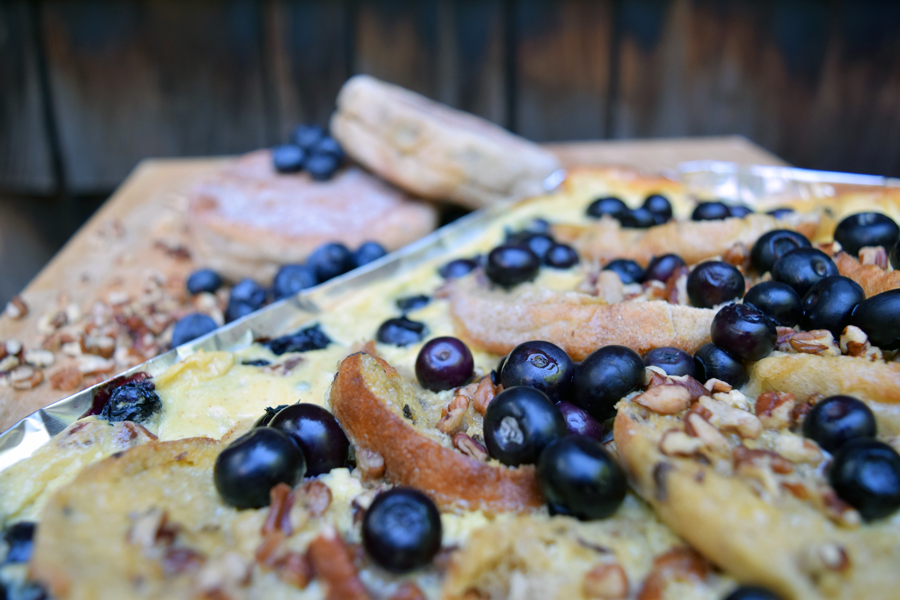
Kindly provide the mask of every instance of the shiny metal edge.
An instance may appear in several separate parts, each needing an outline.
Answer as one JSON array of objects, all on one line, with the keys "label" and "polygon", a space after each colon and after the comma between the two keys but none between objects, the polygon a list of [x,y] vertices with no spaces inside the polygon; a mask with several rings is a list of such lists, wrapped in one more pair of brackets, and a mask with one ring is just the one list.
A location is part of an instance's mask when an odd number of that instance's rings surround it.
[{"label": "shiny metal edge", "polygon": [[[317,314],[348,294],[364,288],[374,283],[395,277],[439,256],[445,256],[485,232],[496,218],[517,203],[513,200],[505,200],[471,213],[384,257],[290,298],[283,299],[188,343],[115,375],[119,377],[143,371],[155,376],[198,350],[236,350],[252,344],[255,339],[275,337],[297,329],[315,320]],[[27,416],[0,435],[0,471],[30,456],[52,437],[83,416],[91,408],[95,391],[106,384],[107,380],[54,403]]]}]

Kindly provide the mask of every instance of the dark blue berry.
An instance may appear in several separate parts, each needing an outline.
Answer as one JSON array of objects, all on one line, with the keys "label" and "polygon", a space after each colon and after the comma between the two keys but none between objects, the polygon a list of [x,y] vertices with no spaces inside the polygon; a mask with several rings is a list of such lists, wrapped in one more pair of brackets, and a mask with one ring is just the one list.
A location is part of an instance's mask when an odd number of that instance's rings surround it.
[{"label": "dark blue berry", "polygon": [[198,294],[203,292],[214,293],[222,286],[222,279],[216,272],[211,269],[200,269],[192,273],[187,280],[187,288],[190,294]]},{"label": "dark blue berry", "polygon": [[332,178],[336,171],[339,165],[339,161],[334,156],[327,154],[311,154],[306,160],[305,166],[306,170],[314,181],[326,181]]},{"label": "dark blue berry", "polygon": [[900,457],[892,447],[875,439],[859,438],[845,444],[837,451],[829,468],[829,479],[832,487],[840,498],[855,508],[867,522],[889,516],[900,508]]},{"label": "dark blue berry", "polygon": [[398,487],[383,492],[376,496],[363,517],[362,530],[363,545],[369,557],[378,565],[389,572],[403,574],[428,565],[440,549],[442,536],[442,526],[439,512],[433,501],[419,491],[411,488]]},{"label": "dark blue berry", "polygon": [[491,251],[488,256],[485,267],[485,273],[491,281],[503,287],[509,288],[534,279],[538,274],[540,263],[538,257],[527,247],[519,245],[501,245]]},{"label": "dark blue berry", "polygon": [[478,266],[477,260],[463,258],[450,261],[439,268],[439,274],[446,279],[454,279],[462,277],[466,275]]},{"label": "dark blue berry", "polygon": [[859,303],[851,314],[850,324],[858,327],[867,334],[870,343],[884,350],[900,350],[900,289],[894,289],[873,296]]},{"label": "dark blue berry", "polygon": [[339,162],[343,161],[345,157],[344,151],[338,142],[329,136],[324,136],[319,142],[312,146],[311,150],[311,154],[318,154],[329,155],[335,158]]},{"label": "dark blue berry", "polygon": [[397,299],[396,304],[399,310],[405,314],[422,308],[430,303],[431,298],[426,295],[416,295]]},{"label": "dark blue berry", "polygon": [[317,350],[325,348],[331,343],[331,339],[322,331],[319,324],[316,324],[293,333],[264,342],[263,345],[268,347],[274,354],[279,355],[289,352],[304,352]]},{"label": "dark blue berry", "polygon": [[317,284],[317,278],[313,270],[304,265],[286,265],[280,268],[273,281],[273,295],[275,300],[293,296],[302,290],[310,288]]},{"label": "dark blue berry", "polygon": [[315,249],[310,255],[307,260],[307,266],[314,271],[319,282],[322,283],[349,271],[354,268],[353,256],[349,249],[344,245],[340,243],[331,242],[322,245]]},{"label": "dark blue berry", "polygon": [[655,214],[643,207],[639,207],[614,215],[623,228],[631,228],[644,229],[649,228],[657,224],[657,218]]},{"label": "dark blue berry", "polygon": [[320,126],[312,124],[306,124],[295,127],[291,140],[294,144],[304,149],[311,149],[322,140],[325,135],[324,131]]},{"label": "dark blue berry", "polygon": [[861,248],[879,246],[889,249],[900,239],[900,227],[889,217],[881,213],[865,212],[848,216],[839,223],[834,232],[834,239],[841,244],[843,251],[853,256],[857,256]]},{"label": "dark blue berry", "polygon": [[111,393],[109,399],[100,413],[100,417],[110,422],[131,421],[137,423],[146,422],[162,410],[162,403],[158,395],[155,391],[155,386],[152,381],[146,379],[129,382],[114,389]]},{"label": "dark blue berry", "polygon": [[733,357],[724,350],[710,342],[700,347],[694,354],[696,377],[700,382],[705,382],[711,379],[718,379],[738,388],[742,387],[749,379],[747,372],[741,362]]},{"label": "dark blue berry", "polygon": [[596,199],[587,207],[586,212],[587,216],[595,218],[599,218],[605,215],[614,216],[625,211],[629,210],[627,205],[620,199],[616,197],[605,197]]},{"label": "dark blue berry", "polygon": [[555,440],[549,444],[541,455],[537,465],[538,482],[552,514],[570,515],[582,520],[604,519],[610,516],[618,509],[625,497],[627,490],[626,476],[614,457],[607,452],[599,441],[584,436],[570,435]]},{"label": "dark blue berry", "polygon": [[713,201],[715,202],[700,202],[695,208],[692,214],[692,220],[696,221],[715,220],[721,220],[731,217],[731,211],[728,206],[721,202]]},{"label": "dark blue berry", "polygon": [[386,250],[379,244],[376,242],[370,241],[362,244],[353,254],[353,262],[356,268],[375,261],[381,258],[387,254]]},{"label": "dark blue berry", "polygon": [[301,480],[306,471],[306,461],[302,451],[290,436],[272,427],[257,427],[228,445],[216,459],[214,467],[214,485],[225,503],[240,509],[265,507],[270,504],[270,490],[280,482],[292,487]]},{"label": "dark blue berry", "polygon": [[292,173],[299,172],[303,167],[306,157],[306,152],[298,146],[291,144],[279,145],[272,150],[272,159],[274,168],[281,173]]},{"label": "dark blue berry", "polygon": [[388,319],[380,326],[376,334],[377,341],[384,343],[402,347],[420,342],[427,334],[427,326],[423,323],[414,321],[404,317]]},{"label": "dark blue berry", "polygon": [[217,325],[213,319],[207,315],[199,313],[193,313],[185,316],[178,320],[173,329],[170,347],[175,348],[207,334],[217,329]]},{"label": "dark blue berry", "polygon": [[558,269],[568,269],[578,264],[579,260],[577,252],[570,246],[562,244],[554,244],[547,253],[543,261],[546,266]]},{"label": "dark blue berry", "polygon": [[743,303],[754,306],[771,319],[778,325],[786,327],[793,327],[799,322],[802,312],[800,296],[791,287],[783,283],[772,281],[766,281],[753,286],[746,294]]},{"label": "dark blue berry", "polygon": [[[606,265],[603,270],[607,270],[615,272],[620,278],[623,284],[627,284],[640,283],[644,277],[644,269],[635,261],[628,259],[616,259]],[[683,261],[680,262],[683,266]]]},{"label": "dark blue berry", "polygon": [[861,438],[875,438],[877,431],[877,425],[875,417],[870,408],[863,402],[853,397],[844,395],[836,395],[824,399],[818,402],[806,416],[803,422],[803,432],[805,436],[816,441],[826,451],[833,453],[849,441]]}]

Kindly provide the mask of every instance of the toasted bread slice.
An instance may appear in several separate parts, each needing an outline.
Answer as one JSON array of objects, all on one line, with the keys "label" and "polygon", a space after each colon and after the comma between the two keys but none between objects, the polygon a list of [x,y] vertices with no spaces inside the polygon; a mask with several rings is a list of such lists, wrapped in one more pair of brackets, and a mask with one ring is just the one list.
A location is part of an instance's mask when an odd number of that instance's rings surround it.
[{"label": "toasted bread slice", "polygon": [[796,230],[808,237],[812,237],[817,228],[819,218],[817,214],[795,215],[779,220],[767,215],[751,214],[741,218],[731,218],[714,221],[673,221],[647,229],[622,228],[616,220],[608,217],[601,218],[598,222],[586,226],[561,224],[553,227],[553,232],[559,241],[573,245],[581,256],[604,263],[621,258],[634,260],[645,267],[653,257],[671,253],[679,255],[690,265],[715,256],[720,256],[737,244],[750,248],[763,234],[776,229],[791,229]]},{"label": "toasted bread slice", "polygon": [[857,282],[864,290],[867,298],[889,290],[900,288],[900,271],[889,271],[873,264],[864,265],[858,260],[841,251],[834,259],[836,265],[840,274]]},{"label": "toasted bread slice", "polygon": [[[900,572],[894,567],[900,558],[899,527],[891,518],[859,526],[859,515],[850,509],[841,525],[828,516],[821,501],[829,489],[815,463],[825,459],[814,444],[784,430],[766,429],[744,447],[738,434],[730,434],[719,416],[737,414],[753,418],[752,407],[742,406],[733,396],[715,400],[707,398],[709,406],[723,414],[712,413],[708,421],[702,410],[668,415],[655,414],[628,400],[620,403],[614,430],[616,446],[635,489],[654,507],[660,518],[706,557],[742,583],[766,586],[787,600],[838,598],[888,599],[895,597],[900,581]],[[782,437],[786,442],[801,440],[799,456],[776,454]],[[690,413],[698,428],[692,437],[684,421]],[[677,444],[673,436],[680,436],[693,447]],[[804,455],[818,453],[813,461]]]},{"label": "toasted bread slice", "polygon": [[405,411],[403,407],[417,405],[418,401],[411,386],[384,360],[359,352],[346,358],[341,363],[330,392],[330,408],[357,450],[377,453],[384,461],[384,476],[392,483],[414,487],[428,494],[442,509],[479,510],[491,513],[528,511],[543,505],[533,466],[510,468],[495,461],[484,462],[468,456],[453,448],[449,436],[416,425],[404,412],[414,417],[412,409]]},{"label": "toasted bread slice", "polygon": [[640,354],[657,347],[672,346],[692,353],[709,340],[711,322],[715,314],[714,310],[671,304],[664,301],[607,303],[601,298],[575,292],[555,292],[523,286],[511,292],[492,289],[478,282],[475,277],[468,277],[453,282],[450,310],[461,336],[479,348],[501,355],[506,354],[519,343],[537,339],[549,341],[563,348],[575,360],[582,360],[597,348],[611,344],[626,345]]}]

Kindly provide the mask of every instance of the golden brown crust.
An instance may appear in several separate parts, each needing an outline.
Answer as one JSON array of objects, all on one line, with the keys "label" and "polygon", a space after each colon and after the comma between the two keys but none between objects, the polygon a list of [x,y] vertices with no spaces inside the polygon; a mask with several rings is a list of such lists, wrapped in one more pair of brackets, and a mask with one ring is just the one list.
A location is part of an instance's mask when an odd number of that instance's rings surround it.
[{"label": "golden brown crust", "polygon": [[794,229],[810,237],[817,229],[818,217],[814,215],[797,216],[792,219],[779,220],[767,215],[752,214],[742,218],[732,218],[716,221],[674,221],[645,230],[621,228],[613,218],[603,218],[587,227],[567,225],[556,226],[553,230],[555,236],[562,242],[572,244],[582,256],[605,263],[618,258],[632,259],[644,266],[654,257],[669,253],[679,254],[689,265],[713,257],[722,255],[733,246],[740,243],[750,248],[761,235],[775,229]]},{"label": "golden brown crust", "polygon": [[714,310],[671,304],[663,301],[606,303],[602,299],[575,292],[563,293],[525,289],[512,293],[480,287],[473,276],[454,282],[450,309],[461,336],[480,348],[501,355],[506,354],[519,343],[537,339],[549,341],[563,348],[575,360],[581,360],[600,346],[612,344],[626,345],[641,354],[657,347],[673,346],[692,353],[709,340],[710,325],[715,314]]},{"label": "golden brown crust", "polygon": [[[614,434],[617,448],[634,487],[653,506],[660,518],[710,560],[741,582],[767,587],[787,600],[831,598],[893,598],[900,581],[900,574],[891,566],[898,556],[895,532],[884,523],[875,523],[855,529],[841,529],[812,507],[789,496],[777,503],[763,498],[739,478],[719,473],[715,467],[690,459],[666,457],[658,449],[660,438],[671,423],[655,424],[631,404],[621,406],[615,422]],[[849,561],[848,567],[838,572],[817,570],[810,560],[825,548],[838,548]]]},{"label": "golden brown crust", "polygon": [[383,458],[386,478],[395,483],[414,487],[428,493],[442,509],[483,510],[490,513],[524,511],[541,506],[543,502],[532,466],[509,468],[498,464],[481,462],[442,444],[418,430],[393,411],[387,403],[400,404],[417,401],[402,387],[399,374],[382,359],[360,353],[348,357],[342,361],[331,390],[330,400],[333,413],[357,448],[376,453]]},{"label": "golden brown crust", "polygon": [[895,408],[900,404],[900,362],[871,361],[864,357],[838,356],[823,356],[812,354],[787,354],[778,352],[747,366],[750,380],[744,391],[749,395],[758,395],[766,391],[791,392],[797,399],[805,399],[814,394],[826,395],[849,394],[867,402],[879,418],[880,433],[900,434],[900,416]]},{"label": "golden brown crust", "polygon": [[887,271],[876,265],[863,265],[856,259],[844,252],[840,252],[834,260],[840,274],[857,282],[863,289],[867,298],[890,290],[900,288],[900,271]]}]

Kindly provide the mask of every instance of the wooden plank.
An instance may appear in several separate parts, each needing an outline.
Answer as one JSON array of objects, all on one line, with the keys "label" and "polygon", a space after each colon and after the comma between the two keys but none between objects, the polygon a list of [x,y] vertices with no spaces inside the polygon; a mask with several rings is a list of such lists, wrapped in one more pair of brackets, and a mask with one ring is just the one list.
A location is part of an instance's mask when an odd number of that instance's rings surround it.
[{"label": "wooden plank", "polygon": [[507,83],[505,75],[506,53],[503,1],[499,0],[459,0],[453,3],[453,10],[450,16],[453,20],[453,35],[449,41],[453,44],[446,52],[456,73],[455,84],[452,89],[443,91],[438,95],[454,106],[502,125],[506,125],[507,115]]},{"label": "wooden plank", "polygon": [[606,121],[605,116],[609,86],[610,47],[612,32],[612,0],[566,0],[555,2],[548,0],[520,0],[515,7],[515,60],[516,66],[514,95],[515,109],[514,130],[524,136],[537,141],[599,138],[605,135]]},{"label": "wooden plank", "polygon": [[726,2],[679,0],[669,3],[640,0],[622,0],[618,92],[612,112],[616,116],[611,129],[613,137],[743,134],[800,167],[900,175],[900,41],[895,34],[900,25],[900,4],[872,1],[827,3],[808,0],[768,3],[734,0]]},{"label": "wooden plank", "polygon": [[349,0],[272,0],[265,4],[265,55],[271,78],[273,101],[272,109],[276,117],[278,139],[285,139],[293,127],[301,123],[315,123],[325,127],[335,107],[335,98],[341,86],[350,74],[351,7]]},{"label": "wooden plank", "polygon": [[67,182],[75,192],[111,189],[144,157],[243,152],[268,143],[261,68],[261,12],[252,0],[173,2],[167,0],[70,2],[63,0],[49,0],[43,4],[42,21],[52,91]]},{"label": "wooden plank", "polygon": [[43,115],[43,97],[39,83],[38,46],[34,36],[33,9],[27,0],[13,0],[0,3],[0,133],[0,189],[35,194],[48,194],[54,192],[57,184],[53,172],[51,152]]}]

